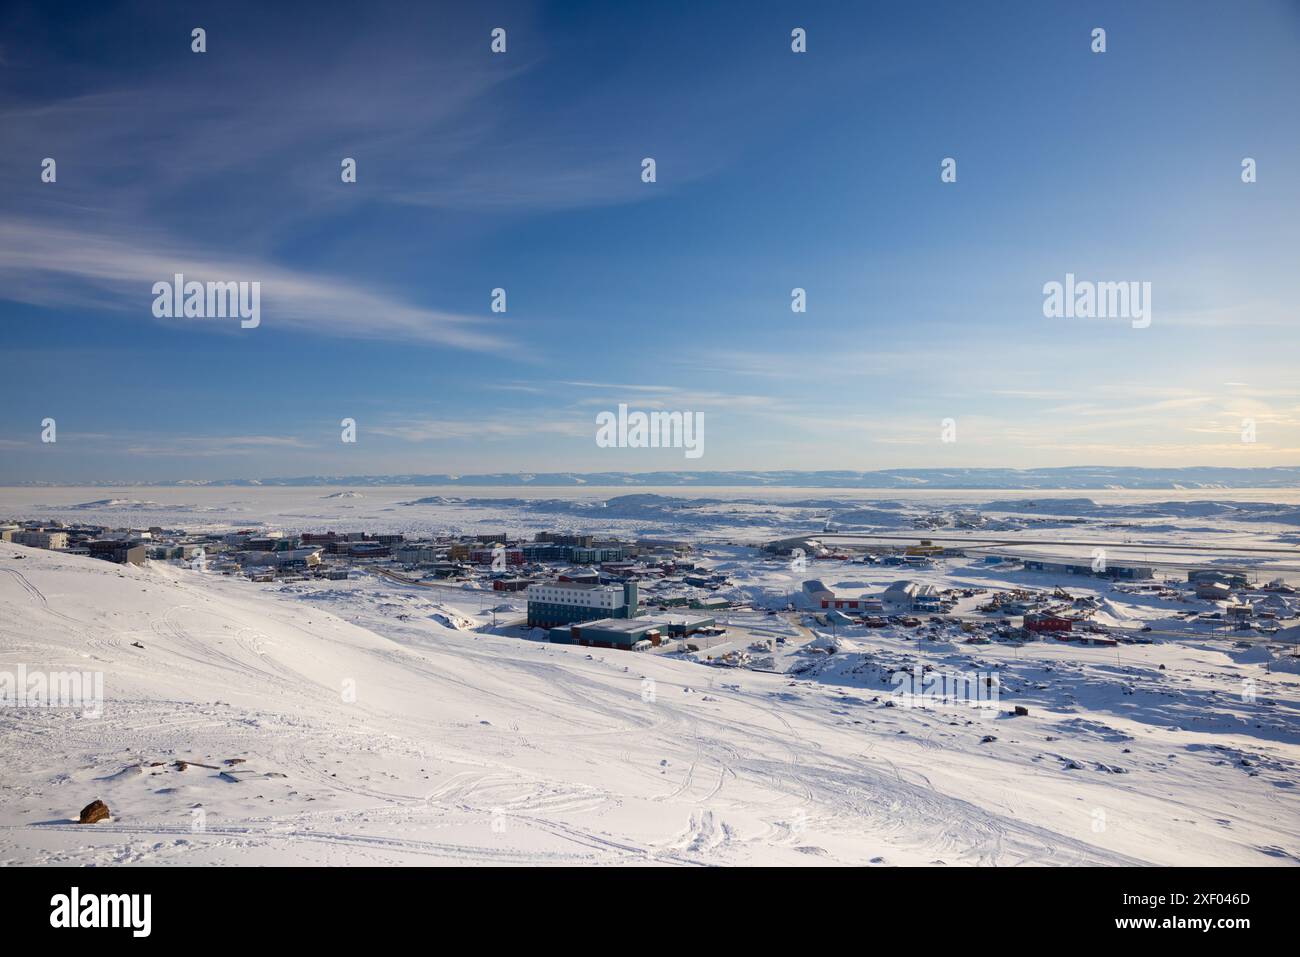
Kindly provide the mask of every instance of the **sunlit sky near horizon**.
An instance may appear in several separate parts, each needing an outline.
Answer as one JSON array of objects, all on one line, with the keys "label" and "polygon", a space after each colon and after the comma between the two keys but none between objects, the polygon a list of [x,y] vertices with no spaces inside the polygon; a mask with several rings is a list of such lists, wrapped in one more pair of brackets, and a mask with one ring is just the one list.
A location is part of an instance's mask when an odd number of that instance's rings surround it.
[{"label": "sunlit sky near horizon", "polygon": [[[0,338],[0,483],[340,474],[963,467],[1297,465],[1300,453],[1300,2],[1025,3],[778,3],[328,4],[292,9],[241,3],[8,4],[0,14]],[[594,443],[596,414],[619,405],[703,414],[704,456],[687,460],[680,449],[606,449]],[[174,275],[262,283],[262,321],[154,318],[151,286]],[[1152,322],[1044,318],[1042,285],[1065,278],[1152,283]],[[807,29],[808,53],[791,53],[791,28]],[[357,159],[357,183],[340,182],[341,158]],[[942,158],[957,159],[957,183],[940,182]],[[791,312],[791,288],[807,289],[807,313]],[[489,32],[507,29],[507,53],[492,54]],[[508,312],[490,312],[492,288],[507,290]],[[340,442],[342,418],[357,420],[358,442]],[[207,30],[207,53],[190,52],[194,26]],[[657,182],[641,182],[641,158],[656,158]],[[1092,28],[1107,29],[1107,52],[1090,51]],[[42,158],[57,159],[57,182],[41,182]],[[1242,183],[1242,158],[1257,161],[1258,182]],[[44,418],[57,420],[57,443],[40,441]],[[945,418],[956,420],[956,442],[940,441]]]}]

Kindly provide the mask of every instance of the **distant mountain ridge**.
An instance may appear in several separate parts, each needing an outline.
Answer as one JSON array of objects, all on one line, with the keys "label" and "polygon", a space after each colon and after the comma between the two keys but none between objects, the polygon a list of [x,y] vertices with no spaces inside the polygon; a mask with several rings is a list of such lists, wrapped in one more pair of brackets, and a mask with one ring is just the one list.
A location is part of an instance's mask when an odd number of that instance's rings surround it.
[{"label": "distant mountain ridge", "polygon": [[152,483],[129,482],[62,483],[58,485],[221,487],[359,486],[572,487],[778,487],[953,490],[963,489],[1072,490],[1130,489],[1135,490],[1165,489],[1170,490],[1300,488],[1300,467],[1217,467],[1157,468],[1083,466],[1037,469],[967,468],[858,471],[839,470],[598,472],[364,475],[360,476],[304,476],[279,478],[163,481]]}]

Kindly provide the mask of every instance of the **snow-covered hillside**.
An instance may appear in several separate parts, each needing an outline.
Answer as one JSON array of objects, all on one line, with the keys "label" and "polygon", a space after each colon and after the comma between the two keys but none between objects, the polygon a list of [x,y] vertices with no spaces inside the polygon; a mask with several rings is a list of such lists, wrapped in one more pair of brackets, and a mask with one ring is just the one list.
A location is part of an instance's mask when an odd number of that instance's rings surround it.
[{"label": "snow-covered hillside", "polygon": [[[679,658],[555,646],[453,626],[487,619],[378,580],[342,583],[336,596],[255,584],[155,563],[138,568],[0,544],[0,670],[103,672],[103,716],[52,708],[0,709],[0,863],[305,864],[446,863],[483,864],[1293,864],[1300,860],[1300,796],[1296,792],[1298,679],[1228,655],[1169,643],[1124,651],[1139,662],[1138,676],[1115,674],[1109,695],[1104,663],[1055,690],[1050,659],[1020,673],[1035,702],[1025,717],[891,706],[887,687],[858,673],[888,659],[852,642],[795,677],[705,665]],[[1219,679],[1230,697],[1246,678],[1257,680],[1268,720],[1195,721],[1197,710],[1218,707],[1205,685]],[[75,824],[78,811],[97,797],[109,804],[112,819],[91,825]],[[1145,706],[1133,709],[1122,686],[1150,679]],[[908,653],[952,656],[952,645],[923,653],[917,641]]]}]

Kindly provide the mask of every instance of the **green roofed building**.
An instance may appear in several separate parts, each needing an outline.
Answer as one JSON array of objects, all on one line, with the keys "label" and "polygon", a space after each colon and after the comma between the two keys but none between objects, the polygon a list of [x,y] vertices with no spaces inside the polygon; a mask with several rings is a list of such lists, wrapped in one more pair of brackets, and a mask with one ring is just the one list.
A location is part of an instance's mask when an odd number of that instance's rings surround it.
[{"label": "green roofed building", "polygon": [[599,620],[553,628],[549,631],[549,638],[552,643],[571,644],[596,647],[630,650],[641,641],[647,641],[654,646],[660,643],[662,631],[658,624],[633,619],[607,618]]}]

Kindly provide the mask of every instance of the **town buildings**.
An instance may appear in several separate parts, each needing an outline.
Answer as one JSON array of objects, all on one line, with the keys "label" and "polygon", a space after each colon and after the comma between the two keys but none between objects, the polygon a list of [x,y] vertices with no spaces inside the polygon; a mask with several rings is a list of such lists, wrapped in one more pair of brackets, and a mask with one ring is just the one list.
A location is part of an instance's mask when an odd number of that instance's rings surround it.
[{"label": "town buildings", "polygon": [[18,531],[12,534],[11,541],[16,544],[25,545],[29,547],[45,549],[67,549],[69,536],[66,532],[39,529]]}]

